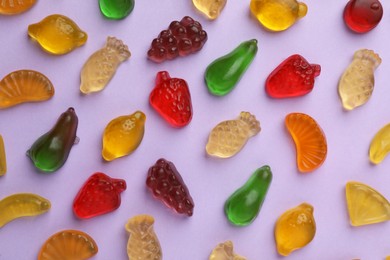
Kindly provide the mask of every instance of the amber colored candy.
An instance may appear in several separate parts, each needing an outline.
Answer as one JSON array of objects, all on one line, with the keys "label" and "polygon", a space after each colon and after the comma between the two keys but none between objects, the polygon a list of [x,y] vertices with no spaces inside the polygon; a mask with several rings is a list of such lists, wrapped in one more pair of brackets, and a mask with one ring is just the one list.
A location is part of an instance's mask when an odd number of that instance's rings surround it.
[{"label": "amber colored candy", "polygon": [[376,134],[372,140],[370,145],[369,154],[370,161],[375,164],[377,164],[381,163],[390,151],[390,124],[387,124],[387,125],[380,129]]},{"label": "amber colored candy", "polygon": [[231,120],[223,121],[213,128],[209,136],[208,142],[206,146],[206,152],[211,156],[222,158],[228,158],[233,156],[239,152],[247,142],[249,138],[259,133],[261,129],[260,127],[260,123],[255,117],[255,116],[248,112],[241,112],[239,118],[235,120]]},{"label": "amber colored candy", "polygon": [[38,260],[84,260],[90,258],[98,253],[98,248],[96,243],[92,237],[85,233],[81,231],[77,230],[64,230],[54,234],[48,238],[41,248],[38,256]]},{"label": "amber colored candy", "polygon": [[39,43],[44,50],[52,54],[60,55],[65,54],[82,45],[87,41],[87,34],[79,28],[77,24],[69,18],[65,16],[57,14],[48,16],[38,23],[29,25],[28,30],[28,35]]},{"label": "amber colored candy", "polygon": [[352,63],[349,65],[343,74],[339,82],[338,90],[343,106],[347,110],[351,110],[359,106],[364,105],[368,101],[372,94],[374,89],[374,72],[377,67],[381,64],[381,59],[378,54],[374,53],[372,50],[362,49],[355,52]]},{"label": "amber colored candy", "polygon": [[80,91],[85,94],[100,91],[104,89],[114,75],[119,65],[124,61],[128,59],[131,55],[127,45],[120,40],[114,37],[108,37],[106,44],[103,48],[97,51],[88,58],[82,69],[81,74],[81,80]]},{"label": "amber colored candy", "polygon": [[0,134],[0,176],[6,174],[7,168],[6,159],[6,155],[5,151],[4,142],[2,137]]},{"label": "amber colored candy", "polygon": [[297,155],[297,164],[299,172],[310,172],[320,167],[325,160],[327,155],[327,143],[326,138],[324,133],[318,124],[314,119],[307,115],[302,113],[291,113],[286,116],[285,120],[285,124],[295,143]]},{"label": "amber colored candy", "polygon": [[381,3],[377,0],[350,0],[345,7],[343,17],[346,24],[352,31],[359,33],[365,33],[373,29],[378,25],[382,18],[383,14],[383,9]]},{"label": "amber colored candy", "polygon": [[144,113],[140,111],[136,111],[136,112],[130,115],[122,116],[116,118],[109,122],[104,131],[103,138],[103,143],[102,156],[106,161],[110,161],[130,154],[137,149],[141,142],[143,138],[144,134],[144,128],[146,117]]},{"label": "amber colored candy", "polygon": [[5,15],[12,15],[19,14],[28,10],[36,3],[36,0],[2,0],[0,3],[0,14]]},{"label": "amber colored candy", "polygon": [[276,223],[274,232],[277,248],[278,253],[283,256],[288,256],[291,252],[301,248],[305,246],[310,243],[313,239],[315,235],[316,231],[316,225],[315,220],[313,214],[314,209],[311,205],[306,203],[303,203],[298,206],[294,208],[288,210],[281,215],[278,219]]},{"label": "amber colored candy", "polygon": [[209,260],[246,260],[246,258],[236,254],[233,249],[233,245],[232,241],[228,240],[223,243],[218,244],[213,250],[209,257]]},{"label": "amber colored candy", "polygon": [[217,19],[220,14],[224,7],[225,7],[227,0],[192,0],[193,3],[196,8],[208,18],[212,20]]},{"label": "amber colored candy", "polygon": [[153,227],[154,222],[154,218],[149,215],[138,215],[128,220],[125,226],[126,231],[130,234],[127,246],[127,253],[130,260],[139,259],[162,260],[162,252],[160,244],[156,234]]},{"label": "amber colored candy", "polygon": [[346,184],[346,197],[349,215],[352,226],[359,226],[387,221],[390,220],[390,204],[388,200],[381,194],[377,191],[371,187],[365,184],[357,182],[351,181]]}]

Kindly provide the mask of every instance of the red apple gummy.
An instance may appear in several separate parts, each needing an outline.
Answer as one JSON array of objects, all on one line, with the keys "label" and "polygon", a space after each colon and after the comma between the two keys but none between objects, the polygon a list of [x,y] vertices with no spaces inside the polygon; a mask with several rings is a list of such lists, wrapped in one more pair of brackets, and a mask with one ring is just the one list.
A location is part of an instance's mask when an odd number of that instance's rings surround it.
[{"label": "red apple gummy", "polygon": [[359,33],[365,33],[373,29],[378,25],[382,18],[383,14],[383,9],[381,3],[377,0],[350,0],[345,7],[343,17],[346,24],[352,31]]}]

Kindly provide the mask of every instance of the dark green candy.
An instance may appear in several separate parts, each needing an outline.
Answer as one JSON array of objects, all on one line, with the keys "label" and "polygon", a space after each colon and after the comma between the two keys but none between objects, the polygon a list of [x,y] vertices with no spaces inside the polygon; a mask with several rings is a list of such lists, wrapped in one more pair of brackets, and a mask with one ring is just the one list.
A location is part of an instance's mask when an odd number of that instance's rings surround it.
[{"label": "dark green candy", "polygon": [[103,15],[108,18],[117,20],[125,18],[127,16],[133,11],[135,3],[134,0],[99,0],[99,3],[100,9]]}]

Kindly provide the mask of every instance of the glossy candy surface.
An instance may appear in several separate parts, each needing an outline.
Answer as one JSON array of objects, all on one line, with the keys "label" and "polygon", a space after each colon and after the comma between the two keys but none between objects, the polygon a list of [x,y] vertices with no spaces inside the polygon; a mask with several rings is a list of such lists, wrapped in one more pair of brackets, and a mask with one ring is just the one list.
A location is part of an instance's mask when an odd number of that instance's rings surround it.
[{"label": "glossy candy surface", "polygon": [[213,20],[214,19],[218,18],[218,17],[225,6],[227,1],[228,0],[192,0],[193,3],[196,8],[208,18]]},{"label": "glossy candy surface", "polygon": [[130,115],[122,116],[116,118],[109,122],[104,131],[103,138],[103,143],[102,156],[106,161],[110,161],[130,154],[137,149],[141,142],[143,138],[144,134],[144,128],[146,117],[144,113],[140,111],[136,111],[136,112]]},{"label": "glossy candy surface", "polygon": [[313,239],[316,233],[316,223],[313,214],[314,209],[311,205],[306,203],[303,203],[298,206],[294,208],[288,210],[281,215],[278,219],[275,226],[275,237],[277,248],[278,253],[283,256],[288,256],[291,252],[301,248],[305,246],[310,243]]},{"label": "glossy candy surface", "polygon": [[208,155],[217,157],[222,158],[228,158],[233,156],[239,152],[247,142],[249,138],[259,133],[261,129],[260,127],[260,123],[255,117],[255,116],[248,112],[241,112],[239,118],[235,120],[231,120],[223,121],[213,128],[209,136],[207,145],[206,146],[206,151]]},{"label": "glossy candy surface", "polygon": [[127,188],[125,180],[121,179],[115,179],[110,177],[103,173],[97,172],[90,176],[84,184],[76,196],[73,203],[73,210],[76,216],[82,219],[85,219],[94,217],[111,212],[115,210],[120,206],[121,202],[121,198],[120,194]]},{"label": "glossy candy surface", "polygon": [[84,65],[81,72],[81,80],[80,91],[85,94],[86,94],[103,90],[108,83],[114,75],[119,65],[124,61],[128,59],[132,55],[128,49],[127,45],[120,40],[114,37],[108,37],[106,44],[103,48],[97,51],[90,56]]},{"label": "glossy candy surface", "polygon": [[232,241],[229,240],[219,244],[215,247],[209,257],[209,260],[246,260],[246,258],[236,254],[233,249],[233,245]]},{"label": "glossy candy surface", "polygon": [[66,16],[55,14],[48,16],[38,23],[29,25],[28,30],[28,35],[39,43],[44,50],[52,54],[60,55],[65,54],[82,45],[87,41],[87,34],[80,29],[76,23]]},{"label": "glossy candy surface", "polygon": [[37,0],[2,0],[0,3],[0,14],[5,15],[12,15],[19,14],[28,10],[33,6],[35,5],[36,1]]},{"label": "glossy candy surface", "polygon": [[375,80],[374,79],[374,72],[377,67],[381,64],[381,59],[378,54],[374,53],[372,50],[362,49],[355,52],[352,63],[350,64],[344,72],[339,82],[338,89],[339,95],[341,99],[343,106],[346,110],[351,110],[357,107],[365,104],[370,98],[373,92]]},{"label": "glossy candy surface", "polygon": [[365,33],[373,29],[378,25],[382,18],[383,14],[383,9],[381,3],[377,0],[350,0],[345,7],[343,17],[346,24],[351,30],[360,33]]},{"label": "glossy candy surface", "polygon": [[156,77],[156,84],[153,90],[150,95],[149,100],[151,105],[168,123],[174,127],[182,127],[188,125],[191,121],[193,112],[192,108],[192,104],[190,92],[187,84],[185,80],[178,78],[171,78],[167,71],[159,71]]},{"label": "glossy candy surface", "polygon": [[285,60],[276,68],[271,73],[268,77],[266,81],[266,91],[268,95],[274,98],[281,98],[296,97],[305,95],[312,91],[314,84],[315,77],[319,76],[321,71],[320,65],[314,64],[309,64],[305,58],[298,54],[294,54]]},{"label": "glossy candy surface", "polygon": [[4,142],[2,137],[0,134],[0,176],[1,176],[5,175],[7,171],[6,156]]},{"label": "glossy candy surface", "polygon": [[61,114],[53,128],[48,132],[38,138],[27,152],[27,156],[31,159],[35,167],[40,170],[46,172],[54,172],[64,165],[69,155],[71,149],[76,141],[76,135],[78,123],[78,118],[73,108],[69,108],[65,112]]},{"label": "glossy candy surface", "polygon": [[194,53],[200,50],[203,46],[207,40],[207,33],[203,30],[201,25],[199,22],[188,16],[186,16],[180,21],[174,21],[170,24],[168,29],[160,32],[159,36],[152,41],[151,46],[147,53],[148,58],[153,61],[159,63],[164,61],[173,59],[179,56],[186,56],[190,54]]},{"label": "glossy candy surface", "polygon": [[211,94],[219,96],[223,96],[231,92],[236,85],[239,81],[247,69],[252,62],[258,50],[256,38],[248,41],[243,42],[237,47],[229,53],[215,60],[206,68],[205,77],[205,81],[208,89]]},{"label": "glossy candy surface", "polygon": [[237,190],[226,200],[224,208],[226,216],[231,223],[238,226],[244,226],[248,225],[253,222],[258,215],[260,211],[262,205],[264,201],[268,190],[272,180],[272,174],[271,170],[269,166],[263,166],[255,171],[244,185]]},{"label": "glossy candy surface", "polygon": [[102,13],[106,18],[113,19],[122,19],[126,17],[132,12],[134,8],[135,2],[134,0],[99,0],[99,3],[100,9]]},{"label": "glossy candy surface", "polygon": [[390,151],[390,124],[387,124],[387,125],[380,129],[376,134],[372,140],[370,145],[369,154],[370,161],[375,164],[377,164],[381,163]]},{"label": "glossy candy surface", "polygon": [[173,163],[162,158],[161,158],[149,169],[146,182],[147,187],[155,198],[162,201],[166,206],[172,209],[179,214],[184,214],[189,216],[193,216],[194,203],[189,191],[180,174],[177,170]]}]

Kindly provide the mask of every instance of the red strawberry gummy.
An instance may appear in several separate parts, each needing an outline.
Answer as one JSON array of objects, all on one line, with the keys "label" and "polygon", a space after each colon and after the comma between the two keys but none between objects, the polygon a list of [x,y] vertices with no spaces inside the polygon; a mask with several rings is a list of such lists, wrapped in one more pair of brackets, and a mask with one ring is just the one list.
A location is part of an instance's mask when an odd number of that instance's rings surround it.
[{"label": "red strawberry gummy", "polygon": [[86,181],[74,200],[73,206],[73,210],[76,216],[83,219],[91,218],[97,216],[111,212],[118,208],[121,204],[121,200],[120,193],[126,190],[126,184],[125,180],[112,178],[103,173],[98,172],[91,175],[87,181]]},{"label": "red strawberry gummy", "polygon": [[307,94],[313,89],[314,85],[314,81],[315,77],[319,76],[321,71],[320,65],[314,64],[309,64],[306,59],[299,55],[296,54],[289,57],[278,66],[268,77],[266,81],[266,91],[268,95],[274,98],[284,98],[302,96]]},{"label": "red strawberry gummy", "polygon": [[156,83],[155,87],[151,93],[149,99],[151,106],[170,124],[174,127],[181,127],[185,126],[190,123],[193,114],[192,110],[192,106],[191,97],[188,86],[185,80],[178,78],[171,78],[168,72],[164,71],[159,71],[156,77]]},{"label": "red strawberry gummy", "polygon": [[148,58],[153,61],[159,63],[166,60],[170,60],[175,58],[179,56],[186,56],[192,53],[199,51],[203,46],[207,40],[207,33],[203,30],[201,25],[199,22],[188,16],[186,16],[180,21],[174,21],[170,24],[168,29],[161,31],[158,37],[153,40],[150,48],[147,54]]},{"label": "red strawberry gummy", "polygon": [[166,160],[161,158],[149,169],[146,184],[152,193],[155,198],[162,201],[166,206],[173,209],[179,214],[185,214],[189,216],[193,215],[194,202],[181,176],[177,170],[172,162]]}]

